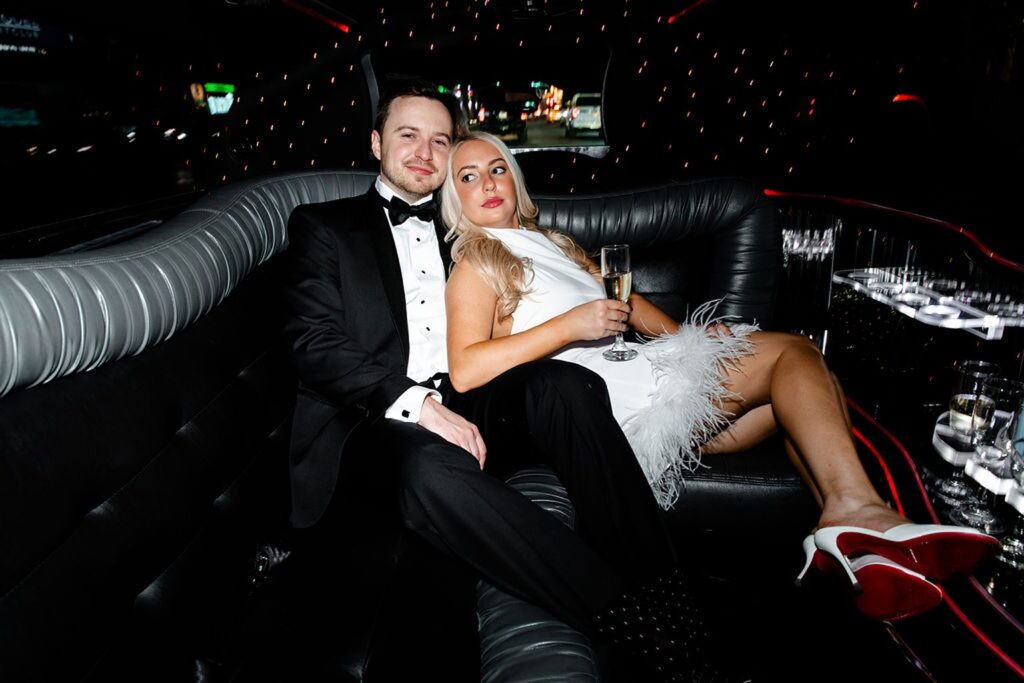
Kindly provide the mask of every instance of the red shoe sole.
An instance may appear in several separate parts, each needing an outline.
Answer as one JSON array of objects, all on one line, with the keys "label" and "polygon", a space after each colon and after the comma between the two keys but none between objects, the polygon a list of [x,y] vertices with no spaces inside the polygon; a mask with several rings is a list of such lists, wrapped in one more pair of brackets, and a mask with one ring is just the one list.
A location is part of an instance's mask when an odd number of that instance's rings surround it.
[{"label": "red shoe sole", "polygon": [[848,557],[866,554],[875,554],[887,558],[928,577],[943,580],[955,575],[968,573],[999,549],[999,543],[991,537],[953,532],[939,532],[901,541],[895,541],[852,532],[844,532],[837,537],[837,544],[841,552]]},{"label": "red shoe sole", "polygon": [[870,564],[854,572],[863,590],[854,597],[854,604],[861,613],[870,618],[883,621],[894,621],[915,616],[939,606],[943,599],[943,593],[940,587],[927,581],[908,574],[896,568],[880,564]]}]

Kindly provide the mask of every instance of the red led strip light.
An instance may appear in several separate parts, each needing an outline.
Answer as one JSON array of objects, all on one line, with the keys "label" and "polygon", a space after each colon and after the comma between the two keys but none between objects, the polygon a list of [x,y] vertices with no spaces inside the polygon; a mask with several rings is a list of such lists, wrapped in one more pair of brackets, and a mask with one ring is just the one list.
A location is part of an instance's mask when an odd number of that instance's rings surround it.
[{"label": "red led strip light", "polygon": [[697,1],[679,12],[671,16],[667,19],[667,23],[671,24],[689,12],[704,4],[710,0],[697,0]]},{"label": "red led strip light", "polygon": [[901,93],[894,96],[891,103],[910,102],[914,102],[920,104],[926,108],[927,108],[927,102],[921,97],[917,95]]},{"label": "red led strip light", "polygon": [[282,0],[282,4],[305,14],[345,33],[350,33],[350,27],[346,24],[334,20],[310,8],[298,3],[293,0]]}]

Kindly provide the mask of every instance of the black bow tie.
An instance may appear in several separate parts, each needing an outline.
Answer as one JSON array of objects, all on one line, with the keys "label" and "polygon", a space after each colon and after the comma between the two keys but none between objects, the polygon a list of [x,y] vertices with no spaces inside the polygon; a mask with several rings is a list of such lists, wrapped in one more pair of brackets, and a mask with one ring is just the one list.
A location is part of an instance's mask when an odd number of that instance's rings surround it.
[{"label": "black bow tie", "polygon": [[402,224],[411,217],[415,217],[425,222],[432,222],[436,215],[436,205],[433,199],[423,203],[415,205],[410,205],[395,194],[390,201],[381,198],[384,205],[387,210],[390,221],[393,227]]}]

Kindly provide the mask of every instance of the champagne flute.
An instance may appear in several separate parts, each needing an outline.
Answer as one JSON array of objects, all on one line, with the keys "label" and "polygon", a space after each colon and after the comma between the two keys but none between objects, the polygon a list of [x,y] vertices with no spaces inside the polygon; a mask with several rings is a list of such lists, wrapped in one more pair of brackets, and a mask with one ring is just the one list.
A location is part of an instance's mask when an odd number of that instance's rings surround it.
[{"label": "champagne flute", "polygon": [[993,376],[984,381],[981,392],[976,397],[972,422],[974,431],[975,453],[968,465],[978,470],[972,477],[976,480],[980,496],[954,510],[950,516],[955,523],[972,527],[997,536],[1005,532],[1005,523],[993,510],[998,487],[1011,476],[1008,470],[1012,438],[1012,434],[1008,433],[1013,416],[1024,398],[1024,383],[1017,381]]},{"label": "champagne flute", "polygon": [[[958,450],[962,451],[973,446],[975,437],[973,420],[974,406],[985,380],[1000,370],[995,364],[977,360],[967,360],[956,364],[954,385],[950,401],[949,424],[953,431],[952,437]],[[963,465],[955,466],[952,475],[937,482],[936,496],[952,510],[968,503],[973,499],[973,492],[964,475]]]},{"label": "champagne flute", "polygon": [[[631,272],[630,253],[628,245],[608,245],[601,248],[601,270],[607,298],[614,299],[624,302],[628,301],[631,291]],[[605,359],[612,361],[626,361],[634,359],[637,355],[637,351],[626,346],[622,333],[618,333],[612,347],[605,351],[602,355]]]}]

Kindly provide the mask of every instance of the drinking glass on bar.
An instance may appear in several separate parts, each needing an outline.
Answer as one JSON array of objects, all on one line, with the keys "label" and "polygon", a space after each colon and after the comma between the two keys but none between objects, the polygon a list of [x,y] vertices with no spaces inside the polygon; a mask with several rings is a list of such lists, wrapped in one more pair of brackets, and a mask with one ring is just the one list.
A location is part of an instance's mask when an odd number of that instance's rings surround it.
[{"label": "drinking glass on bar", "polygon": [[986,379],[998,373],[1000,369],[995,364],[977,360],[970,360],[960,363],[956,370],[953,393],[950,400],[949,423],[951,427],[965,444],[973,443],[974,431],[973,419],[975,402]]},{"label": "drinking glass on bar", "polygon": [[[614,299],[624,302],[628,301],[631,291],[631,267],[629,245],[609,245],[601,248],[601,271],[607,298]],[[637,351],[626,346],[622,333],[618,333],[612,347],[605,351],[602,355],[605,359],[612,361],[627,361],[636,358]]]},{"label": "drinking glass on bar", "polygon": [[[1012,420],[1024,397],[1024,383],[999,377],[989,377],[984,382],[975,402],[972,422],[975,448],[973,467],[989,471],[995,479],[1009,479],[1011,475],[1009,469],[1012,436],[1009,432]],[[996,493],[978,483],[979,495],[976,500],[964,504],[951,514],[951,519],[959,524],[972,527],[994,535],[1001,535],[1005,530],[1005,523],[993,511]]]},{"label": "drinking glass on bar", "polygon": [[[1010,438],[1010,469],[1019,491],[1024,491],[1024,402],[1018,408],[1013,419],[1009,430]],[[1014,509],[1015,514],[1012,531],[1003,541],[1001,551],[997,558],[1007,565],[1015,569],[1024,569],[1024,513]]]},{"label": "drinking glass on bar", "polygon": [[[954,380],[949,409],[949,424],[954,433],[954,442],[960,442],[956,450],[968,450],[973,444],[974,431],[973,426],[974,404],[985,380],[999,372],[999,368],[995,364],[978,360],[959,361],[955,366]],[[973,497],[972,491],[965,478],[962,466],[955,468],[951,476],[939,481],[936,492],[941,499],[954,509]]]},{"label": "drinking glass on bar", "polygon": [[975,403],[972,423],[975,446],[975,458],[985,464],[991,464],[1008,458],[1012,436],[1009,432],[1013,418],[1024,397],[1024,382],[999,377],[989,377],[984,382],[980,393]]}]

